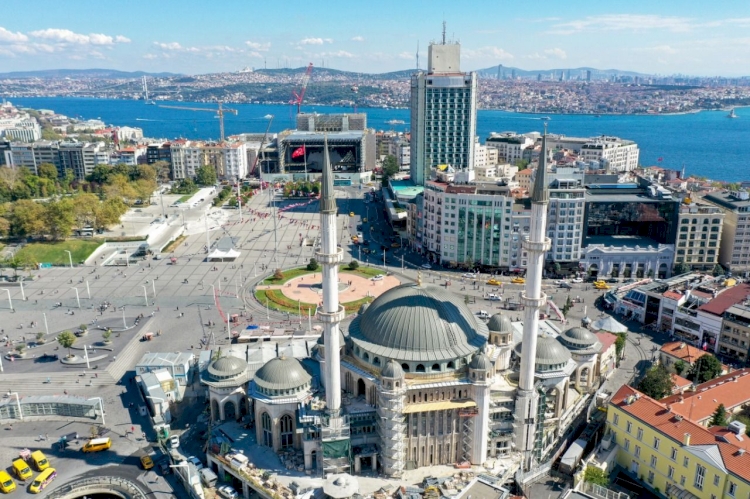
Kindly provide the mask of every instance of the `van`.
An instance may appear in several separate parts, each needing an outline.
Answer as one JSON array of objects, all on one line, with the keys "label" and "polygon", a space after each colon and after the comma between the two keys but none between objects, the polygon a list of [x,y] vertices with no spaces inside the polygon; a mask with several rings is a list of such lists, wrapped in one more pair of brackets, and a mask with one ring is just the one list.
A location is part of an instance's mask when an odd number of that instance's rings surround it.
[{"label": "van", "polygon": [[6,494],[12,492],[16,489],[16,484],[12,477],[4,470],[0,470],[0,491]]},{"label": "van", "polygon": [[480,310],[477,314],[479,318],[484,319],[488,319],[490,318],[490,314],[486,311],[484,310]]},{"label": "van", "polygon": [[19,479],[23,481],[31,477],[33,474],[29,466],[24,460],[19,458],[12,462],[12,467],[15,474]]},{"label": "van", "polygon": [[211,469],[207,468],[202,468],[199,472],[201,480],[206,487],[214,487],[218,481],[218,477]]},{"label": "van", "polygon": [[57,474],[55,468],[48,468],[38,475],[29,488],[29,493],[38,493],[42,491],[50,482],[56,478]]},{"label": "van", "polygon": [[96,452],[109,449],[112,443],[110,438],[99,438],[95,439],[91,439],[83,446],[82,450],[84,453],[89,452]]},{"label": "van", "polygon": [[38,471],[43,471],[51,466],[46,456],[40,451],[38,450],[31,453],[31,458],[35,466]]}]

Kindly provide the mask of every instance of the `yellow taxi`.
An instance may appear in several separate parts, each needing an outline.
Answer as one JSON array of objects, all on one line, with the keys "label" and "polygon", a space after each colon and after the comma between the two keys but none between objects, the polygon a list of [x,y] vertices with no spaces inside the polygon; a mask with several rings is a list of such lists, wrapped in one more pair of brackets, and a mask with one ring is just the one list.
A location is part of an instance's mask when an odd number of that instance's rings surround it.
[{"label": "yellow taxi", "polygon": [[487,281],[487,284],[493,286],[501,286],[502,284],[501,282],[496,279],[491,279]]},{"label": "yellow taxi", "polygon": [[596,281],[594,283],[594,287],[597,289],[599,289],[603,290],[610,289],[610,287],[606,282],[602,281]]},{"label": "yellow taxi", "polygon": [[516,284],[525,284],[525,278],[520,277],[516,277],[512,279],[511,278],[511,283]]},{"label": "yellow taxi", "polygon": [[145,455],[140,458],[140,460],[142,465],[144,469],[145,470],[153,469],[154,465],[153,461],[149,455]]},{"label": "yellow taxi", "polygon": [[355,217],[355,213],[354,212],[350,212],[349,215],[351,217]]}]

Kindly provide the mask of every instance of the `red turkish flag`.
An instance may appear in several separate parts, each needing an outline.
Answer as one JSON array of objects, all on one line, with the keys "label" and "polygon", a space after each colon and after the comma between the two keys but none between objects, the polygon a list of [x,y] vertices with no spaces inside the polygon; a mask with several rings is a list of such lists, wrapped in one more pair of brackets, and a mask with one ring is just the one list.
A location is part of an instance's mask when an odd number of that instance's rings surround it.
[{"label": "red turkish flag", "polygon": [[292,159],[295,159],[305,154],[305,146],[303,145],[292,152],[292,156],[291,154]]}]

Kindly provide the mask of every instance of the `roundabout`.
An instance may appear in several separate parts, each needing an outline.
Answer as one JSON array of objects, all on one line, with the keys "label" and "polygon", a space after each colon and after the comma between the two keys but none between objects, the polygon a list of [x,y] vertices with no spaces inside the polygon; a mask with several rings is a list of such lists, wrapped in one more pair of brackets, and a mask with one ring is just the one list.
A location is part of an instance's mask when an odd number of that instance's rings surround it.
[{"label": "roundabout", "polygon": [[[289,273],[294,277],[278,279],[279,284],[273,284],[273,278],[266,279],[256,286],[254,294],[260,305],[267,306],[271,309],[297,315],[315,314],[317,307],[322,303],[322,273],[318,270],[301,273],[299,269],[289,269],[281,274]],[[388,275],[381,269],[370,267],[351,269],[346,265],[342,265],[340,269],[338,286],[339,290],[339,301],[345,309],[347,314],[355,313],[362,305],[370,302],[385,292],[401,284],[400,280],[394,276]]]}]

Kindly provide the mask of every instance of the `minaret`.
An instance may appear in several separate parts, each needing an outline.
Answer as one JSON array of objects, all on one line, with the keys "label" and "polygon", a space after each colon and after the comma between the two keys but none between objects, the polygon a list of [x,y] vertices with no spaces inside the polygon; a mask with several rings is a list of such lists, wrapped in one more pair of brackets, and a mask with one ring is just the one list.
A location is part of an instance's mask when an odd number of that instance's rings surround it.
[{"label": "minaret", "polygon": [[545,252],[550,249],[550,241],[546,236],[546,221],[549,196],[546,171],[547,166],[546,125],[542,139],[542,148],[531,198],[532,204],[529,236],[522,243],[528,255],[525,289],[521,297],[521,302],[524,307],[524,318],[521,362],[520,367],[519,388],[516,403],[516,421],[518,425],[516,437],[516,448],[523,453],[522,470],[530,470],[534,466],[537,423],[537,416],[539,397],[534,386],[535,361],[539,328],[539,314],[548,299],[541,289]]},{"label": "minaret", "polygon": [[[333,180],[326,136],[324,140],[324,150],[320,208],[321,245],[316,254],[317,260],[323,265],[323,307],[318,309],[318,318],[324,325],[325,385],[327,413],[321,437],[325,449],[326,444],[349,439],[349,429],[341,413],[340,335],[338,326],[345,316],[344,307],[339,304],[338,291],[338,266],[343,260],[343,250],[337,246],[336,224],[337,208],[333,186]],[[339,472],[348,470],[348,445],[346,459],[342,456],[327,463],[324,456],[324,469],[328,472]],[[336,449],[342,449],[341,444]]]}]

